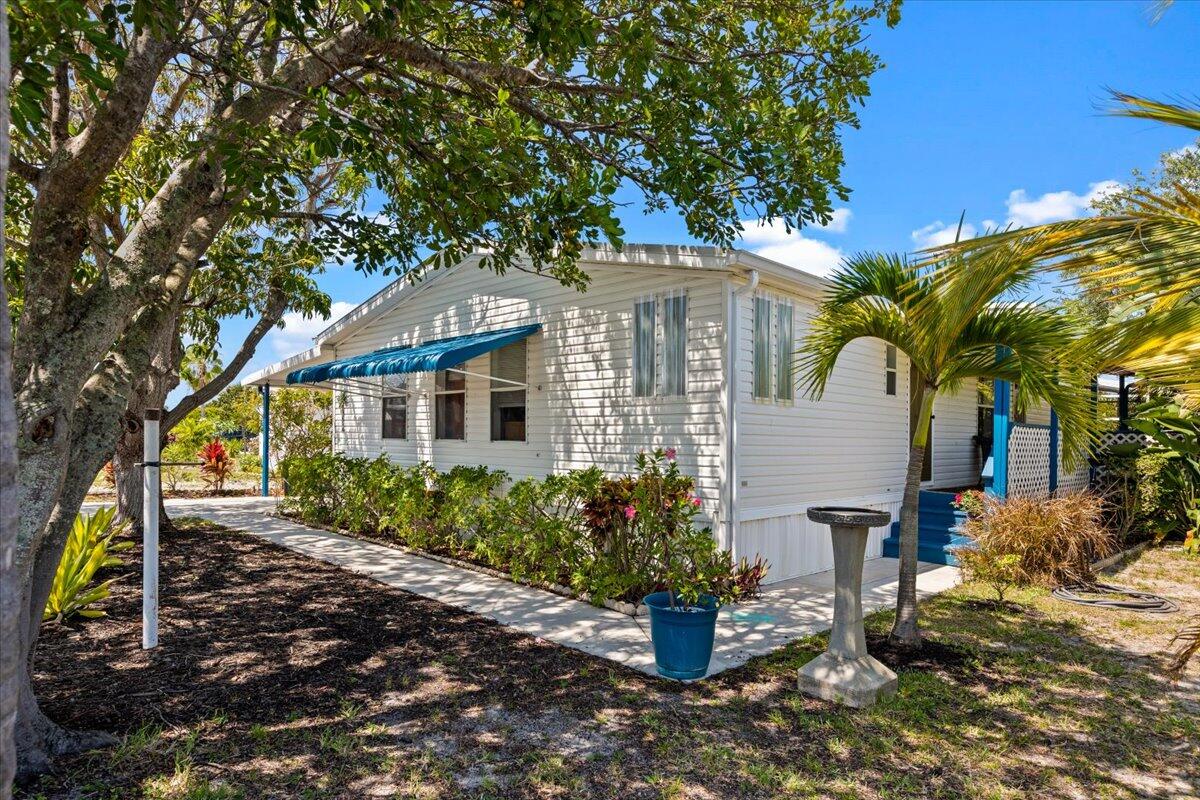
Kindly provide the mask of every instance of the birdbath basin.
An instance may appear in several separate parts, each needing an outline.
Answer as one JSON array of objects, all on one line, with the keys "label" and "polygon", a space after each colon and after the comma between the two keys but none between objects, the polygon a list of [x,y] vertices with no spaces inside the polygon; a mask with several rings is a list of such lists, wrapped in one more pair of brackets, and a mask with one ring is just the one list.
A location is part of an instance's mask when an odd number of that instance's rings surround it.
[{"label": "birdbath basin", "polygon": [[861,596],[863,560],[870,527],[886,526],[891,520],[890,514],[872,509],[828,506],[808,508],[807,517],[814,522],[830,526],[834,558],[834,618],[827,651],[799,669],[798,688],[807,694],[858,708],[870,707],[880,697],[896,692],[897,680],[895,673],[868,653],[866,647]]}]

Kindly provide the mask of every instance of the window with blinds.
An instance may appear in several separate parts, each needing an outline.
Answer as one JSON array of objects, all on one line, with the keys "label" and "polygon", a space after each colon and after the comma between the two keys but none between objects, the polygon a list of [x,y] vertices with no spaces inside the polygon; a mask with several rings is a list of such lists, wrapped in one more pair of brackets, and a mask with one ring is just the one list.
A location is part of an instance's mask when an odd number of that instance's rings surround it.
[{"label": "window with blinds", "polygon": [[753,374],[752,389],[754,398],[770,399],[772,385],[771,362],[771,302],[768,298],[755,296],[754,301],[753,330]]},{"label": "window with blinds", "polygon": [[685,291],[673,291],[655,297],[638,300],[634,305],[633,326],[633,392],[635,397],[668,396],[685,396],[687,389],[687,358],[688,338],[687,327],[688,299]]},{"label": "window with blinds", "polygon": [[491,441],[526,441],[527,363],[527,347],[524,339],[491,352]]},{"label": "window with blinds", "polygon": [[893,396],[897,395],[897,373],[898,355],[897,346],[888,343],[885,347],[885,391],[886,395]]},{"label": "window with blinds", "polygon": [[667,296],[663,299],[663,372],[660,393],[665,396],[683,396],[686,392],[687,326],[687,296],[681,293]]},{"label": "window with blinds", "polygon": [[647,299],[636,302],[634,307],[633,378],[635,397],[648,397],[655,395],[656,357],[656,323],[657,303],[655,299]]},{"label": "window with blinds", "polygon": [[462,372],[454,371],[463,369],[464,365],[460,364],[451,369],[437,372],[435,382],[435,438],[441,440],[465,440],[465,409],[466,377]]},{"label": "window with blinds", "polygon": [[794,362],[795,344],[793,310],[791,303],[776,301],[775,306],[775,344],[776,350],[775,395],[776,399],[790,401],[794,399]]},{"label": "window with blinds", "polygon": [[383,375],[381,381],[383,392],[382,403],[382,439],[407,439],[407,375]]}]

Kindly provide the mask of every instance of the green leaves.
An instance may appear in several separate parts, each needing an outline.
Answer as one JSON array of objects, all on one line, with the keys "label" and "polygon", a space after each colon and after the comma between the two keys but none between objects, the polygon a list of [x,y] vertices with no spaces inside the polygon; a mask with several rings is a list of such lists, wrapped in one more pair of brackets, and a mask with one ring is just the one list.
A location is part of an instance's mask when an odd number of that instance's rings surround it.
[{"label": "green leaves", "polygon": [[113,554],[133,547],[133,541],[114,542],[114,538],[122,531],[112,526],[116,508],[104,507],[89,515],[81,514],[77,516],[55,575],[48,601],[43,614],[43,620],[64,621],[76,615],[86,618],[104,617],[104,612],[89,606],[108,597],[113,578],[92,586],[96,574],[102,569],[122,565],[123,561]]},{"label": "green leaves", "polygon": [[832,284],[800,354],[801,379],[811,396],[820,398],[844,348],[857,339],[872,337],[891,343],[906,354],[922,379],[934,393],[955,391],[964,381],[974,378],[1006,380],[1018,385],[1017,408],[1045,399],[1058,413],[1062,424],[1065,461],[1074,463],[1091,439],[1095,422],[1089,406],[1090,360],[1077,358],[1073,346],[1080,336],[1071,318],[1054,308],[1007,299],[1027,282],[1031,269],[1028,261],[1007,248],[964,255],[940,271],[911,267],[901,255],[863,254],[849,258],[832,278]]}]

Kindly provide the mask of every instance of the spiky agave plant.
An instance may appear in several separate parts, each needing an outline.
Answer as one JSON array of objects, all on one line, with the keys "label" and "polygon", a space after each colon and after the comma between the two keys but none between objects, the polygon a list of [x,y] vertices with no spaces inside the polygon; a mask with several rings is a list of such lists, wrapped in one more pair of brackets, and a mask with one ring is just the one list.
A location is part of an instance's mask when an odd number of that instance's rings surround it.
[{"label": "spiky agave plant", "polygon": [[62,622],[76,615],[87,618],[103,617],[105,612],[90,607],[95,603],[109,596],[110,587],[115,577],[92,586],[97,571],[125,563],[113,553],[133,548],[133,541],[114,541],[123,528],[113,525],[116,507],[104,507],[90,515],[82,514],[77,515],[56,573],[42,619]]}]

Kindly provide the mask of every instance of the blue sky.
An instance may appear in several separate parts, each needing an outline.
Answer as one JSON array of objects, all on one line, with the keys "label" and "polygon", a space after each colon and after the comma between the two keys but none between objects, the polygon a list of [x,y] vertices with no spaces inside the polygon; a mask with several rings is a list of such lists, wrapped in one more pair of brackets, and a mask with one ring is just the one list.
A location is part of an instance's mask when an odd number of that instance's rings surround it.
[{"label": "blue sky", "polygon": [[[1149,2],[910,2],[897,29],[872,29],[869,45],[887,64],[872,80],[872,92],[861,112],[861,128],[845,132],[846,165],[842,176],[853,192],[829,227],[786,235],[779,229],[749,228],[745,247],[816,272],[827,271],[841,255],[861,250],[909,250],[950,234],[965,209],[967,223],[978,230],[989,224],[1033,224],[1082,214],[1092,193],[1127,177],[1133,168],[1151,169],[1162,152],[1183,147],[1195,140],[1182,131],[1103,115],[1107,87],[1158,98],[1200,97],[1200,3],[1177,2],[1157,24],[1149,23]],[[333,267],[318,279],[340,315],[387,284],[388,278],[363,275],[349,267]],[[286,329],[268,335],[246,373],[311,345],[311,337],[329,323],[288,316]],[[695,243],[676,214],[644,215],[635,207],[622,215],[629,242]],[[224,326],[221,343],[230,356],[251,322],[237,319]]]}]

